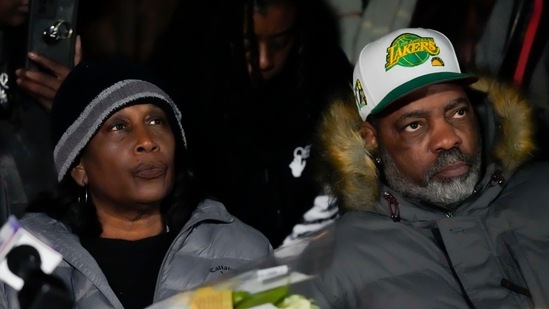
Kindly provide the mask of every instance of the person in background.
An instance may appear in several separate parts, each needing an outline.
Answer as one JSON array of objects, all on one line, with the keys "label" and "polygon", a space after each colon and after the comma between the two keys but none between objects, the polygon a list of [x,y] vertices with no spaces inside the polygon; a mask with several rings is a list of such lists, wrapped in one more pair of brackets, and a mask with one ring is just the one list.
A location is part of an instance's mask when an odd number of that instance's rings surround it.
[{"label": "person in background", "polygon": [[345,211],[338,220],[315,239],[303,253],[297,271],[316,274],[318,279],[308,286],[322,308],[549,308],[549,227],[546,223],[549,219],[549,163],[533,160],[533,122],[532,107],[518,89],[487,76],[462,73],[453,46],[446,36],[437,31],[423,28],[404,28],[390,33],[364,47],[354,70],[353,95],[332,104],[320,128],[321,152],[326,159],[323,179]]},{"label": "person in background", "polygon": [[123,57],[139,63],[144,62],[149,55],[159,34],[165,31],[176,6],[181,0],[165,0],[161,1],[151,0],[130,1],[124,0],[99,0],[89,1],[84,0],[78,3],[78,31],[82,40],[82,45],[87,59],[116,55],[118,57]]},{"label": "person in background", "polygon": [[[44,154],[51,153],[52,147],[47,137],[49,133],[49,113],[54,96],[61,83],[71,69],[60,65],[41,55],[26,51],[27,23],[29,12],[29,0],[0,0],[0,188],[8,198],[0,211],[2,222],[10,212],[21,216],[29,200],[42,191],[52,189],[55,185],[55,170],[53,162],[50,156]],[[52,73],[24,69],[25,57],[29,57],[33,61]],[[74,63],[79,63],[81,55],[78,38]]]},{"label": "person in background", "polygon": [[[30,204],[27,214],[20,220],[24,228],[54,246],[63,256],[63,260],[53,273],[67,285],[77,308],[143,308],[183,290],[193,288],[209,280],[215,280],[241,266],[269,255],[273,251],[267,239],[260,233],[229,214],[221,203],[202,198],[199,187],[193,185],[190,163],[186,158],[186,137],[180,122],[181,113],[171,99],[148,72],[129,62],[118,59],[110,60],[83,61],[71,71],[57,92],[52,109],[52,141],[55,146],[53,154],[59,183],[56,191]],[[17,291],[0,284],[0,308],[18,308]]]},{"label": "person in background", "polygon": [[[336,25],[330,10],[322,0],[280,0],[234,1],[211,0],[207,1],[182,1],[163,39],[158,44],[147,64],[169,85],[167,89],[182,110],[190,147],[190,155],[197,167],[196,176],[201,180],[209,195],[222,201],[234,215],[264,233],[275,247],[290,243],[327,224],[337,217],[337,207],[332,199],[322,193],[322,188],[316,181],[314,163],[317,152],[311,146],[320,112],[329,101],[350,87],[352,67],[339,46]],[[177,49],[172,46],[184,46]]]},{"label": "person in background", "polygon": [[[340,43],[347,56],[351,63],[355,64],[362,48],[369,43],[392,31],[409,26],[412,19],[417,2],[423,0],[328,0],[338,19],[341,40]],[[460,1],[462,6],[464,1]],[[446,4],[451,1],[445,1]]]}]

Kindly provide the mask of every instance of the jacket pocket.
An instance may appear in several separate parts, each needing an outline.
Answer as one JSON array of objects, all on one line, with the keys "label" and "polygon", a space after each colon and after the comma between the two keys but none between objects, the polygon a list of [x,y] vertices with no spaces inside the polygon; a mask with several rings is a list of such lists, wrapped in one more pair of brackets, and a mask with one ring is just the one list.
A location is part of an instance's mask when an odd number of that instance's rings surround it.
[{"label": "jacket pocket", "polygon": [[503,260],[506,274],[508,274],[509,278],[502,278],[502,285],[510,290],[527,298],[534,303],[534,308],[549,308],[549,281],[549,256],[548,239],[541,238],[542,233],[532,233],[532,231],[520,230],[522,231],[509,231],[504,233],[500,236],[506,248],[499,248],[503,251],[500,256]]}]

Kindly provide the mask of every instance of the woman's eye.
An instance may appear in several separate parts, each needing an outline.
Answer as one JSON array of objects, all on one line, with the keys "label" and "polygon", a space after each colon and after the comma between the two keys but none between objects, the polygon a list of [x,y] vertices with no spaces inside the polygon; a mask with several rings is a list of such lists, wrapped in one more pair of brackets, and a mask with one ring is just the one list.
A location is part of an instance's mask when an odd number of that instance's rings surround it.
[{"label": "woman's eye", "polygon": [[165,123],[165,120],[160,118],[154,118],[149,121],[149,124],[156,125],[160,125]]},{"label": "woman's eye", "polygon": [[112,125],[111,126],[111,130],[114,131],[122,130],[126,128],[126,125],[123,123],[116,123]]},{"label": "woman's eye", "polygon": [[406,126],[405,126],[404,130],[408,132],[413,132],[419,129],[422,126],[418,123],[420,122],[414,122],[412,123],[411,123]]},{"label": "woman's eye", "polygon": [[277,51],[283,49],[289,44],[290,38],[286,36],[278,38],[276,38],[269,41],[269,44],[272,49]]}]

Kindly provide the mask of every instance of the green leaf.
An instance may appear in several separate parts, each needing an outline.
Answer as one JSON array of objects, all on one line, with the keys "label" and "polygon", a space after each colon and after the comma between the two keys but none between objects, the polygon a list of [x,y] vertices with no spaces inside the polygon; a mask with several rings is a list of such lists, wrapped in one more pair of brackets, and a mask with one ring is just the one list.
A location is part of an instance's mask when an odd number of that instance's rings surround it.
[{"label": "green leaf", "polygon": [[241,301],[247,297],[251,294],[245,291],[233,291],[232,296],[233,302],[233,306],[234,306],[238,305]]},{"label": "green leaf", "polygon": [[242,300],[236,304],[235,302],[234,309],[244,309],[268,303],[272,304],[276,304],[278,302],[286,296],[288,292],[288,286],[282,286],[273,289],[264,291],[249,295]]}]

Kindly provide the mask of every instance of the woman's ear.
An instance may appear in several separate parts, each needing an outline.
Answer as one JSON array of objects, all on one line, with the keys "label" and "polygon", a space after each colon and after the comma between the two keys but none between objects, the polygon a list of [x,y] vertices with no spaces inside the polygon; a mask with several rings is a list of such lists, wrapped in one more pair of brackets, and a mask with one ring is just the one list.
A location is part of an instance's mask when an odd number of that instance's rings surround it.
[{"label": "woman's ear", "polygon": [[85,169],[84,166],[81,161],[71,170],[71,175],[75,182],[82,187],[86,187],[88,182],[87,174]]},{"label": "woman's ear", "polygon": [[377,149],[378,147],[377,134],[377,130],[370,122],[366,121],[362,123],[361,132],[362,138],[363,138],[368,149]]}]

